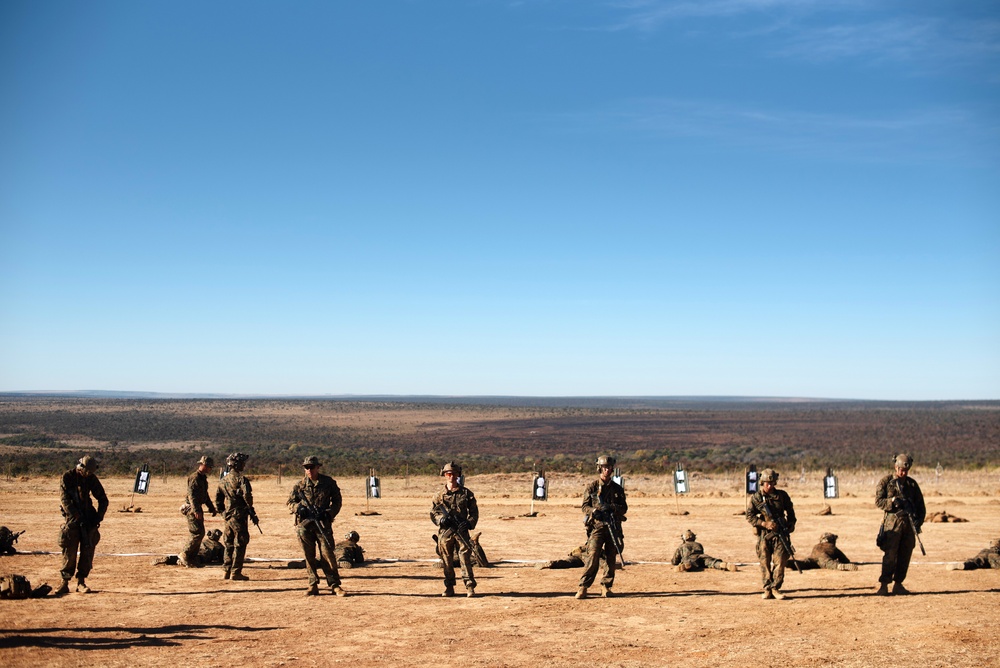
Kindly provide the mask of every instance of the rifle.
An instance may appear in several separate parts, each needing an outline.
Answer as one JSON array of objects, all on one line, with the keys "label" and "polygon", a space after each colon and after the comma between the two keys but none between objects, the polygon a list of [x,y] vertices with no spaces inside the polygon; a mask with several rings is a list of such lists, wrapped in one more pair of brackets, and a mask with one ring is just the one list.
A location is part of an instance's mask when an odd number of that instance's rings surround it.
[{"label": "rifle", "polygon": [[903,493],[898,477],[894,481],[897,494],[897,498],[902,499],[900,511],[906,516],[908,523],[915,536],[921,551],[922,555],[926,556],[926,552],[923,544],[920,538],[920,532],[917,527],[913,515],[912,506],[908,497]]},{"label": "rifle", "polygon": [[309,500],[299,495],[299,501],[300,507],[305,510],[307,516],[303,517],[300,511],[299,516],[304,522],[314,522],[319,528],[320,538],[329,555],[331,560],[336,560],[335,549],[328,536],[328,532],[332,532],[332,529],[328,528],[323,518],[324,514],[317,509]]},{"label": "rifle", "polygon": [[777,526],[774,532],[785,550],[794,569],[801,574],[802,570],[798,562],[794,558],[795,551],[790,540],[790,533],[783,517],[776,515],[771,508],[765,496],[761,494],[761,504],[754,504],[765,516],[767,520],[772,522]]},{"label": "rifle", "polygon": [[[471,555],[475,556],[476,552],[468,535],[468,522],[456,516],[451,509],[443,504],[436,504],[432,507],[434,511],[445,516],[439,526],[442,529],[454,528],[453,533],[462,545]],[[441,546],[440,541],[438,544],[440,553]],[[442,559],[447,558],[442,554]]]},{"label": "rifle", "polygon": [[592,493],[590,498],[595,509],[592,514],[593,518],[605,523],[609,528],[614,546],[618,555],[621,559],[622,565],[621,570],[625,572],[625,560],[623,554],[623,534],[613,509],[601,510],[608,504],[604,504],[596,493]]}]

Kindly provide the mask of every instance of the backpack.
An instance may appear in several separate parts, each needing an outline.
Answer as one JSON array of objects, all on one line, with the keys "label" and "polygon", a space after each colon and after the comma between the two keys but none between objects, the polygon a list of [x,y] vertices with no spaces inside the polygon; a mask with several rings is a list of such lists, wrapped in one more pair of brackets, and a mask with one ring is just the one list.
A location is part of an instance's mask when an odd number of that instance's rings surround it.
[{"label": "backpack", "polygon": [[31,595],[32,589],[29,581],[23,575],[11,574],[0,577],[0,599],[26,599]]}]

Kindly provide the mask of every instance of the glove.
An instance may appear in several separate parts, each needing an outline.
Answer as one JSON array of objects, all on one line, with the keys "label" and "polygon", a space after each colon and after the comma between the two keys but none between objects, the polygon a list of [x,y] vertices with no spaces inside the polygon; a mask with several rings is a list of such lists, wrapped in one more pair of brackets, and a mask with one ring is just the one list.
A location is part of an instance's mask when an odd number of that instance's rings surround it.
[{"label": "glove", "polygon": [[438,526],[442,529],[448,529],[452,527],[452,522],[450,517],[446,516],[442,516],[439,520]]},{"label": "glove", "polygon": [[300,520],[308,519],[310,515],[308,509],[304,506],[300,504],[296,507],[295,514]]},{"label": "glove", "polygon": [[777,527],[777,523],[771,520],[766,520],[768,521],[763,522],[763,527],[769,531],[774,531]]},{"label": "glove", "polygon": [[456,530],[460,532],[464,532],[469,530],[470,526],[468,522],[464,520],[459,520],[456,525]]},{"label": "glove", "polygon": [[256,527],[259,523],[259,519],[256,514],[252,514],[251,513],[250,518],[252,522]]}]

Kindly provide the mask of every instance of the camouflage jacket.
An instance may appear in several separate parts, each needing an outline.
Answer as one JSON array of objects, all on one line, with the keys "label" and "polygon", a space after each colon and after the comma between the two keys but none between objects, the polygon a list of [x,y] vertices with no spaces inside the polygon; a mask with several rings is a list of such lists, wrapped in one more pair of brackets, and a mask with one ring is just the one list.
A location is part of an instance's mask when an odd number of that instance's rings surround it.
[{"label": "camouflage jacket", "polygon": [[585,489],[581,508],[585,515],[585,523],[589,529],[593,529],[605,526],[607,524],[595,516],[600,505],[605,504],[609,505],[621,530],[621,522],[625,521],[628,507],[624,490],[620,485],[612,480],[604,483],[598,478],[587,485]]},{"label": "camouflage jacket", "polygon": [[824,542],[819,542],[812,550],[808,559],[816,562],[819,567],[837,570],[839,564],[851,563],[843,552],[832,543]]},{"label": "camouflage jacket", "polygon": [[213,513],[216,513],[216,508],[209,496],[207,476],[200,471],[196,471],[189,476],[187,483],[187,501],[192,507],[194,513],[203,513],[203,506],[207,506],[208,510]]},{"label": "camouflage jacket", "polygon": [[220,482],[215,495],[215,502],[218,512],[222,513],[226,519],[233,517],[241,518],[254,517],[252,487],[249,479],[239,471],[233,470]]},{"label": "camouflage jacket", "polygon": [[672,565],[678,565],[693,555],[698,556],[704,555],[703,545],[698,542],[694,541],[683,541],[676,549],[671,562]]},{"label": "camouflage jacket", "polygon": [[315,482],[305,477],[295,484],[289,496],[287,504],[291,512],[295,514],[295,525],[299,524],[301,520],[309,519],[307,511],[299,506],[304,502],[311,504],[316,511],[324,515],[320,519],[327,522],[332,522],[342,509],[342,494],[335,480],[329,476],[320,474]]},{"label": "camouflage jacket", "polygon": [[754,528],[757,535],[770,539],[776,536],[775,532],[767,530],[764,526],[767,518],[762,508],[765,501],[776,519],[783,520],[790,534],[795,529],[796,519],[792,502],[789,495],[784,490],[775,488],[770,494],[765,494],[761,488],[751,496],[750,504],[746,512],[746,519]]},{"label": "camouflage jacket", "polygon": [[337,561],[348,563],[354,565],[360,565],[365,562],[364,551],[355,541],[344,541],[337,544],[335,549]]},{"label": "camouflage jacket", "polygon": [[[84,476],[74,468],[65,472],[62,478],[61,487],[61,510],[64,517],[73,521],[82,520],[93,527],[103,522],[109,505],[109,500],[99,479],[94,475]],[[94,509],[93,500],[97,500],[98,508]]]},{"label": "camouflage jacket", "polygon": [[923,496],[918,484],[909,476],[898,478],[892,473],[882,478],[876,486],[875,502],[876,506],[885,512],[882,528],[887,531],[908,530],[909,522],[907,516],[907,510],[912,514],[915,527],[918,532],[924,521],[926,513]]},{"label": "camouflage jacket", "polygon": [[470,531],[476,527],[479,517],[478,505],[474,493],[464,486],[460,486],[457,490],[451,491],[445,488],[434,497],[430,517],[434,524],[439,526],[446,514],[441,508],[450,510],[453,517],[468,522]]}]

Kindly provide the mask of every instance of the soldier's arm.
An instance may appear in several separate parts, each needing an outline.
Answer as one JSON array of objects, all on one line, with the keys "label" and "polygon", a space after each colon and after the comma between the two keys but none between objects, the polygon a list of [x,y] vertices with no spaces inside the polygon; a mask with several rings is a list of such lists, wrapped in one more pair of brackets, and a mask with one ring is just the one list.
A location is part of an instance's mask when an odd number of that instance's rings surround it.
[{"label": "soldier's arm", "polygon": [[763,519],[757,505],[761,500],[759,496],[759,491],[751,497],[750,503],[746,511],[746,521],[752,526],[756,528],[761,528],[763,525]]},{"label": "soldier's arm", "polygon": [[244,488],[243,495],[245,501],[247,506],[251,509],[251,514],[253,514],[253,499],[252,486],[250,480],[245,475],[242,479],[242,483]]},{"label": "soldier's arm", "polygon": [[681,562],[682,558],[682,548],[678,547],[675,551],[673,556],[671,560],[671,564],[676,566]]},{"label": "soldier's arm", "polygon": [[889,489],[889,483],[892,476],[887,476],[879,481],[876,488],[875,497],[875,505],[879,508],[886,512],[893,512],[894,508],[893,497],[890,496]]},{"label": "soldier's arm", "polygon": [[789,495],[786,492],[783,496],[786,503],[786,524],[789,533],[794,532],[796,524],[796,517],[793,503]]},{"label": "soldier's arm", "polygon": [[292,489],[286,503],[291,513],[296,513],[297,511],[300,500],[299,486],[297,483]]},{"label": "soldier's arm", "polygon": [[333,481],[330,497],[330,503],[329,512],[331,521],[336,518],[342,509],[343,501],[341,490],[335,481]]},{"label": "soldier's arm", "polygon": [[67,472],[63,476],[61,484],[61,505],[63,510],[69,518],[77,519],[78,512],[71,492],[72,486],[71,472]]},{"label": "soldier's arm", "polygon": [[216,492],[215,499],[216,508],[219,513],[224,513],[226,508],[225,503],[225,494],[223,489],[221,485],[219,485]]},{"label": "soldier's arm", "polygon": [[913,500],[912,498],[913,507],[914,521],[918,529],[919,529],[924,522],[926,517],[926,510],[923,496],[918,484],[914,480],[913,485]]},{"label": "soldier's arm", "polygon": [[470,529],[474,529],[478,523],[479,515],[478,503],[473,493],[469,490],[468,505],[468,516],[467,520]]},{"label": "soldier's arm", "polygon": [[585,488],[583,500],[581,506],[582,512],[586,515],[590,516],[595,509],[594,506],[594,483],[590,483]]},{"label": "soldier's arm", "polygon": [[614,510],[616,516],[619,520],[624,519],[628,510],[628,506],[625,493],[623,489],[620,489],[615,499]]},{"label": "soldier's arm", "polygon": [[105,516],[109,506],[109,501],[102,484],[98,478],[91,476],[92,482],[91,493],[98,502],[97,515],[97,523],[99,524],[104,521]]}]

